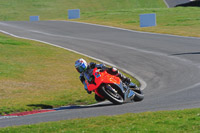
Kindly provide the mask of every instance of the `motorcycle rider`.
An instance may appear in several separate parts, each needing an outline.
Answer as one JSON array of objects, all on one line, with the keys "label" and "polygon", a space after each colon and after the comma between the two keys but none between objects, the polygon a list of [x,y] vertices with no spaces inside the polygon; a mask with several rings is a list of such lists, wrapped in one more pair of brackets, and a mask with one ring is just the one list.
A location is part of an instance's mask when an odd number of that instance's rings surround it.
[{"label": "motorcycle rider", "polygon": [[[75,66],[76,70],[80,73],[80,77],[79,77],[81,81],[84,85],[84,87],[88,94],[91,94],[91,91],[89,91],[85,82],[84,73],[87,69],[92,69],[96,68],[104,70],[106,70],[109,74],[114,75],[120,78],[122,82],[128,84],[128,86],[131,82],[131,79],[127,77],[126,77],[115,68],[114,67],[110,68],[107,67],[103,64],[97,64],[93,62],[90,62],[90,63],[88,66],[87,63],[84,59],[81,58],[79,59],[75,62]],[[95,94],[95,97],[96,101],[99,101],[97,102],[101,101],[106,100],[101,98]],[[132,83],[135,87],[136,87],[136,85]]]}]

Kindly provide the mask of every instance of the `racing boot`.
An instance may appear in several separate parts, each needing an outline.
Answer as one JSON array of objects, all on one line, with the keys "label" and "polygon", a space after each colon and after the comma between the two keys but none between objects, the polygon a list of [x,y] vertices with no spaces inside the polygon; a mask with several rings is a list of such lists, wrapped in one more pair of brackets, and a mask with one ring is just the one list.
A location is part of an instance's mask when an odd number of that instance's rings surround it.
[{"label": "racing boot", "polygon": [[120,72],[117,74],[117,78],[118,76],[122,81],[124,83],[127,85],[129,85],[131,83],[131,79],[127,77],[126,77],[122,74]]},{"label": "racing boot", "polygon": [[90,93],[91,95],[92,91],[89,91],[88,89],[86,90],[89,95]]},{"label": "racing boot", "polygon": [[133,88],[133,90],[138,90],[139,89],[137,85],[131,82],[129,85],[130,88]]},{"label": "racing boot", "polygon": [[138,90],[139,89],[137,85],[133,83],[132,83],[130,78],[124,76],[123,74],[119,73],[118,73],[117,77],[119,77],[122,81],[124,83],[131,88],[133,89],[131,90]]},{"label": "racing boot", "polygon": [[128,86],[131,82],[131,79],[127,77],[125,78],[125,82]]}]

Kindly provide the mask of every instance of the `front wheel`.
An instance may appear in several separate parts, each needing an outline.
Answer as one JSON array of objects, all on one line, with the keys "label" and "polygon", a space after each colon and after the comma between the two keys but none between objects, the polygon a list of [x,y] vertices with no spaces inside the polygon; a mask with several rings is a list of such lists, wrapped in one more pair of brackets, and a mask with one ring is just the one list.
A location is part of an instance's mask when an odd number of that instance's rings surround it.
[{"label": "front wheel", "polygon": [[107,86],[103,86],[99,89],[99,93],[103,96],[108,100],[112,102],[114,104],[122,104],[124,101],[121,95],[116,92],[118,91],[114,90],[111,86],[109,86],[105,85]]},{"label": "front wheel", "polygon": [[136,102],[142,101],[144,99],[144,95],[142,91],[140,89],[138,90],[134,90],[135,94],[135,96],[133,100]]}]

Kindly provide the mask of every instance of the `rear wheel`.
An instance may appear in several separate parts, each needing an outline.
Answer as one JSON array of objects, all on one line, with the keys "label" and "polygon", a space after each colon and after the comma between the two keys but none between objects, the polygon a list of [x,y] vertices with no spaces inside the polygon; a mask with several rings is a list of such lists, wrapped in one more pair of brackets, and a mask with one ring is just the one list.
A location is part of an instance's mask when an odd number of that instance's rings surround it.
[{"label": "rear wheel", "polygon": [[95,95],[95,99],[97,102],[101,102],[105,100],[105,98],[103,98],[99,97],[96,93]]},{"label": "rear wheel", "polygon": [[100,90],[99,88],[99,93],[103,96],[108,100],[115,104],[122,104],[124,102],[123,97],[119,94],[118,94],[116,90],[115,90],[110,86],[102,86]]}]

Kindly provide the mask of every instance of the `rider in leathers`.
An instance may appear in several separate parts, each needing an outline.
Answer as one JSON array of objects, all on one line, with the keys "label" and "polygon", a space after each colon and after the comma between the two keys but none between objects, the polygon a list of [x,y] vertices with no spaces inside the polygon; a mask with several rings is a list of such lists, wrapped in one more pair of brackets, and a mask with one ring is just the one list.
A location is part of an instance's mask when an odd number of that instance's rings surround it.
[{"label": "rider in leathers", "polygon": [[[87,63],[84,59],[80,58],[82,59],[78,59],[75,63],[75,66],[77,70],[80,74],[80,77],[79,77],[81,81],[84,85],[84,87],[88,94],[91,94],[91,91],[89,91],[85,82],[84,73],[86,70],[91,69],[97,68],[99,69],[106,70],[109,74],[114,75],[120,78],[122,82],[127,83],[125,84],[130,84],[131,82],[131,80],[130,79],[126,77],[115,68],[114,67],[110,68],[107,67],[103,64],[97,64],[93,62],[91,62],[88,66]],[[95,97],[96,101],[99,101],[97,102],[101,101],[106,100],[99,97],[99,96],[95,94]]]}]

